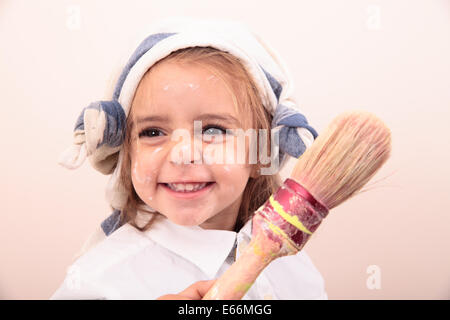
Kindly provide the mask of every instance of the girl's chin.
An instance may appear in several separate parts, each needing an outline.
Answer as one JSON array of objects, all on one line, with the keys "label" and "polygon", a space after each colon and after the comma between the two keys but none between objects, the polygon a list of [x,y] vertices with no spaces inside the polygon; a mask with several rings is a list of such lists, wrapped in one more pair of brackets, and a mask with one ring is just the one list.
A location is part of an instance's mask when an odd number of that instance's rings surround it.
[{"label": "girl's chin", "polygon": [[178,225],[189,227],[193,226],[197,226],[205,222],[207,219],[198,218],[196,219],[191,216],[192,217],[181,216],[183,217],[177,216],[165,216],[172,222]]}]

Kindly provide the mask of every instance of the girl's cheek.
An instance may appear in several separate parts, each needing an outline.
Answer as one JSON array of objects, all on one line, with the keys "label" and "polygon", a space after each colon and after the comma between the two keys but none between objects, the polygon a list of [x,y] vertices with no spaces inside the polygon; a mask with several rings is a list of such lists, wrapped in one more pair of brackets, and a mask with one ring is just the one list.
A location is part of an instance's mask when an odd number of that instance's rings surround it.
[{"label": "girl's cheek", "polygon": [[234,165],[245,162],[245,155],[238,155],[236,144],[233,137],[228,137],[222,141],[211,143],[203,143],[203,160],[205,164],[222,165]]},{"label": "girl's cheek", "polygon": [[214,167],[215,175],[216,179],[219,184],[221,189],[224,193],[224,194],[236,196],[236,194],[241,192],[244,190],[250,176],[250,169],[247,165],[231,164],[225,164],[223,165],[218,165]]},{"label": "girl's cheek", "polygon": [[142,186],[144,186],[149,184],[153,181],[151,171],[149,172],[148,168],[144,167],[143,163],[136,158],[132,163],[132,177],[133,183]]},{"label": "girl's cheek", "polygon": [[140,148],[136,150],[132,158],[132,167],[131,167],[133,182],[143,186],[146,186],[156,181],[158,171],[157,169],[159,161],[158,160],[158,155],[162,149],[162,147],[158,147],[152,150],[144,150],[144,148]]}]

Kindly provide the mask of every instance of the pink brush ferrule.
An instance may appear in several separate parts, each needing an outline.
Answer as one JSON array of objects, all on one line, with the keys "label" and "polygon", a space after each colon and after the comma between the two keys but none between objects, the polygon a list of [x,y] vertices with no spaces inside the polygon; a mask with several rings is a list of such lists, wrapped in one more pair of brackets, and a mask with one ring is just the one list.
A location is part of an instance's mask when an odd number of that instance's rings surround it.
[{"label": "pink brush ferrule", "polygon": [[298,250],[301,250],[313,233],[319,226],[322,221],[328,214],[328,209],[318,201],[301,185],[293,179],[288,178],[282,184],[275,194],[274,194],[255,212],[265,219],[268,224],[268,229],[277,234],[277,237],[287,238],[293,242]]}]

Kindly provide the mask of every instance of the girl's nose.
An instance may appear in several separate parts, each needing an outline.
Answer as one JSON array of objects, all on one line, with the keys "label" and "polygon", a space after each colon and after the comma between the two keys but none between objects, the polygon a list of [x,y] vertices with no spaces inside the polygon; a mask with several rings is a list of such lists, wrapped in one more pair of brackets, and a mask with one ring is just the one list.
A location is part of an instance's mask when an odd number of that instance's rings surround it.
[{"label": "girl's nose", "polygon": [[200,164],[202,160],[202,143],[201,138],[197,139],[193,136],[189,135],[189,138],[187,135],[182,137],[182,141],[178,142],[173,146],[169,156],[171,162],[178,165],[183,164],[188,164],[192,163],[196,164]]}]

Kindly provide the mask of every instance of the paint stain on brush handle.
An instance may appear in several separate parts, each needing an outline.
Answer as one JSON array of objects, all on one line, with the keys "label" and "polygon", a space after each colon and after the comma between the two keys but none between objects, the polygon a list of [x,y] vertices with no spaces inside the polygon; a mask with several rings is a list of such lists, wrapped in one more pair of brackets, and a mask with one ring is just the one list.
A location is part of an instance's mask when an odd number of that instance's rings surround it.
[{"label": "paint stain on brush handle", "polygon": [[270,237],[280,237],[289,241],[287,242],[295,247],[298,251],[302,249],[311,236],[319,226],[324,218],[328,215],[328,209],[319,202],[301,185],[293,179],[287,178],[275,194],[270,197],[255,213],[265,219],[267,226],[271,231],[266,233]]}]

